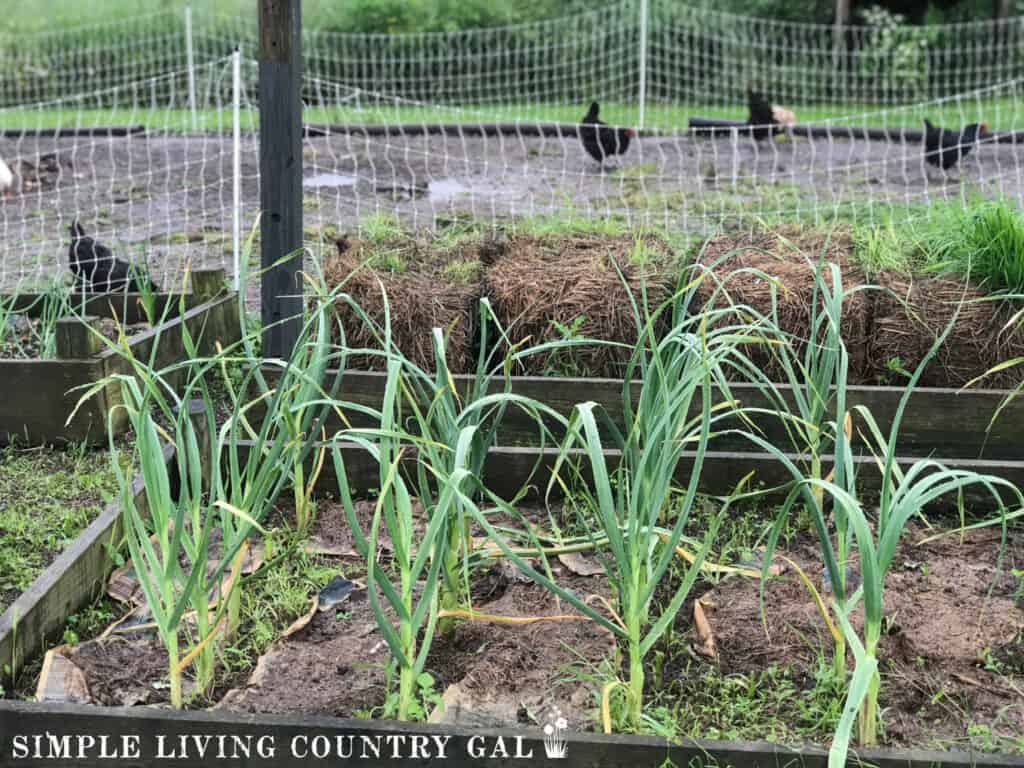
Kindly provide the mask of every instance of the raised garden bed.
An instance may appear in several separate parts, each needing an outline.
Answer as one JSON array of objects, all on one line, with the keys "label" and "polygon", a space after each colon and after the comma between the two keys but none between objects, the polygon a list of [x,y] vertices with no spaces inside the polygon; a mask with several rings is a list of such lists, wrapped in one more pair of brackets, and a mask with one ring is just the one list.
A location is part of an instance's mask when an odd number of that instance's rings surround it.
[{"label": "raised garden bed", "polygon": [[[116,714],[145,738],[177,741],[178,733],[272,734],[278,745],[277,765],[309,755],[287,755],[290,740],[324,734],[433,734],[452,737],[451,760],[467,760],[468,739],[493,747],[498,736],[544,760],[543,725],[555,706],[567,721],[568,765],[603,765],[700,758],[699,763],[774,767],[787,759],[824,767],[826,752],[812,743],[830,734],[828,708],[841,706],[841,692],[817,680],[820,661],[832,642],[809,596],[791,568],[768,585],[768,636],[760,628],[757,580],[740,574],[704,577],[697,591],[716,643],[713,659],[698,651],[690,600],[648,670],[651,724],[673,738],[601,736],[598,708],[602,664],[616,664],[613,639],[501,560],[478,567],[473,578],[474,607],[479,613],[519,618],[525,625],[463,622],[450,638],[437,637],[426,667],[432,681],[423,705],[435,711],[432,725],[366,721],[385,704],[384,666],[388,653],[365,597],[365,571],[339,505],[321,496],[316,521],[306,538],[296,540],[288,502],[268,527],[277,558],[259,556],[245,589],[257,599],[244,609],[239,639],[231,644],[232,669],[211,696],[191,705],[212,712],[147,714],[146,708],[109,708],[166,702],[165,661],[159,643],[130,629],[132,620],[113,626],[106,638],[54,651],[38,693],[44,705],[0,703],[0,719],[16,733],[89,731]],[[892,663],[883,675],[888,749],[857,750],[856,760],[880,766],[1021,766],[1024,759],[997,750],[1024,749],[1024,714],[1014,692],[1024,645],[1019,579],[1011,574],[1024,563],[1024,537],[1013,531],[998,575],[999,530],[918,543],[936,530],[916,528],[896,555],[904,565],[891,576],[890,624],[883,644]],[[582,594],[609,596],[603,572],[591,552],[579,557],[551,560],[556,580]],[[719,562],[744,565],[758,539],[747,509],[723,533]],[[818,583],[822,564],[808,535],[794,531],[782,551]],[[377,481],[376,466],[360,468],[359,450],[346,450],[349,483],[364,495]],[[337,489],[335,478],[326,471],[316,483],[323,495]],[[372,495],[356,506],[365,525],[373,515]],[[569,525],[571,506],[556,505],[550,512]],[[537,523],[547,519],[550,511],[524,510]],[[384,563],[392,545],[386,537],[379,542]],[[714,477],[725,464],[713,462],[704,471]],[[503,460],[496,477],[516,471]],[[705,733],[743,741],[692,738]],[[46,719],[57,712],[68,718],[62,725]],[[937,692],[961,705],[948,708]],[[85,700],[94,707],[67,706]],[[285,589],[300,596],[282,598]]]},{"label": "raised garden bed", "polygon": [[[115,408],[118,398],[113,388],[87,400],[68,423],[68,419],[85,388],[115,373],[130,373],[130,367],[117,351],[109,348],[78,318],[73,317],[56,322],[56,359],[0,359],[0,377],[5,383],[5,396],[0,406],[0,443],[15,440],[31,443],[95,443],[105,441],[111,413],[115,435],[126,428],[125,416]],[[185,313],[177,315],[180,295],[162,294],[155,297],[154,317],[163,317],[164,308],[170,306],[169,319],[159,327],[139,331],[127,339],[135,357],[161,368],[184,358],[182,328],[185,324],[205,354],[213,351],[216,341],[227,346],[240,339],[238,296],[224,292],[224,271],[193,272],[193,293],[185,296]],[[131,294],[75,298],[75,305],[87,322],[102,332],[103,319],[117,318],[119,323],[136,327],[147,320],[140,305],[141,297]],[[37,296],[18,296],[16,308],[23,307],[29,316],[40,303]]]},{"label": "raised garden bed", "polygon": [[[330,765],[342,760],[329,750],[340,741],[344,748],[351,738],[360,750],[365,736],[387,756],[374,764],[395,766],[421,764],[432,757],[440,760],[434,739],[445,739],[444,762],[450,765],[562,765],[583,768],[632,768],[639,765],[733,766],[737,768],[775,768],[795,763],[806,768],[826,768],[827,752],[814,748],[792,749],[768,742],[689,740],[674,745],[661,738],[567,734],[564,759],[547,760],[541,729],[482,729],[333,718],[322,716],[255,715],[225,712],[208,713],[160,711],[145,708],[108,710],[92,707],[0,701],[0,758],[13,757],[14,734],[25,734],[32,740],[47,733],[129,733],[139,735],[139,761],[156,761],[159,736],[176,745],[180,740],[234,734],[251,746],[251,756],[244,763],[306,768],[311,765]],[[915,750],[870,749],[857,752],[862,764],[886,768],[1019,768],[1022,760],[1016,756]],[[211,761],[193,752],[176,756],[174,763],[185,768],[205,768]],[[111,761],[91,752],[72,763],[83,768],[108,765]],[[319,735],[329,752],[323,759],[311,756],[308,745]],[[435,746],[426,757],[422,751],[412,756],[411,739],[418,737]],[[256,746],[260,738],[275,748],[274,756],[261,758]],[[47,765],[71,766],[71,760],[49,759]],[[395,742],[404,744],[397,758],[388,754]],[[223,765],[243,765],[243,758],[219,760]],[[516,757],[516,748],[533,757]]]},{"label": "raised garden bed", "polygon": [[[52,561],[30,586],[8,605],[0,618],[0,686],[11,685],[25,663],[37,655],[50,639],[61,634],[70,616],[103,592],[103,585],[113,565],[112,555],[117,551],[120,540],[121,505],[117,500],[106,505],[69,547],[56,554]],[[144,485],[140,476],[134,480],[132,491],[141,505],[145,499]],[[172,459],[173,451],[168,449],[165,454],[166,462]]]},{"label": "raised garden bed", "polygon": [[[984,433],[1004,392],[971,393],[966,426],[943,427],[936,416],[962,395],[924,390],[911,396],[904,424],[880,463],[868,451],[866,433],[887,431],[902,391],[871,388],[846,390],[851,419],[812,413],[821,456],[795,456],[785,433],[771,422],[799,409],[754,414],[753,441],[718,443],[718,432],[742,423],[712,386],[747,335],[708,333],[698,353],[685,320],[645,351],[651,361],[633,411],[621,405],[621,381],[516,378],[511,395],[489,399],[463,379],[425,375],[415,366],[428,348],[414,343],[390,360],[387,387],[378,373],[331,376],[324,346],[304,343],[260,398],[263,414],[232,397],[233,414],[211,444],[223,461],[180,466],[180,496],[152,471],[154,532],[128,504],[126,536],[137,561],[109,582],[106,593],[125,601],[125,619],[48,651],[35,695],[54,712],[92,714],[162,704],[223,713],[171,717],[145,730],[152,735],[201,722],[236,728],[238,711],[250,727],[290,728],[301,715],[306,727],[426,735],[430,726],[354,723],[351,718],[432,720],[445,736],[508,734],[522,748],[552,733],[583,753],[582,764],[632,764],[650,757],[777,766],[784,758],[818,764],[832,735],[840,760],[865,690],[858,741],[890,747],[938,752],[870,752],[876,765],[983,763],[1008,766],[1024,748],[1022,539],[1018,517],[990,528],[997,496],[1019,507],[1024,466],[1010,433],[990,431],[997,456],[990,456]],[[155,427],[147,400],[125,393],[143,464],[169,439],[200,459],[188,419],[176,422],[174,436]],[[577,406],[563,447],[540,446],[526,419],[488,424],[483,412],[499,403],[544,410],[555,425]],[[322,429],[312,414],[336,396],[364,420],[324,453],[311,440],[354,424],[338,419]],[[215,406],[205,392],[195,429],[207,440]],[[777,742],[786,747],[689,741],[705,735]],[[771,406],[757,387],[736,384],[744,406]],[[661,735],[667,741],[597,737],[601,729]],[[934,455],[941,448],[946,468],[905,460],[901,455]],[[844,380],[846,365],[821,354],[823,370]],[[476,274],[458,258],[439,273]],[[310,312],[319,340],[329,313]],[[1,711],[16,719],[33,708],[15,703]],[[598,428],[595,401],[613,416]],[[86,711],[65,708],[73,701],[101,705]],[[238,414],[258,422],[236,431]],[[411,296],[426,283],[412,280],[404,289]],[[760,577],[769,611],[760,614]],[[966,447],[948,447],[966,429]],[[197,469],[222,472],[214,484]],[[833,482],[828,499],[813,494]]]}]

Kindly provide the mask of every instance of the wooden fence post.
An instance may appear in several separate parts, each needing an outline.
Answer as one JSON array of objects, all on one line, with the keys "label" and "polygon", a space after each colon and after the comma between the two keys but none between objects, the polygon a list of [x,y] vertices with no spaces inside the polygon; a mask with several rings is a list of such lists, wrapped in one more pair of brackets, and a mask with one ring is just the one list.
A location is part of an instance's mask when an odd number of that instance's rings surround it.
[{"label": "wooden fence post", "polygon": [[297,341],[302,323],[302,257],[284,258],[302,249],[303,221],[302,199],[301,0],[259,0],[260,46],[259,81],[261,200],[261,259],[263,271],[261,282],[262,330],[263,357],[288,359]]}]

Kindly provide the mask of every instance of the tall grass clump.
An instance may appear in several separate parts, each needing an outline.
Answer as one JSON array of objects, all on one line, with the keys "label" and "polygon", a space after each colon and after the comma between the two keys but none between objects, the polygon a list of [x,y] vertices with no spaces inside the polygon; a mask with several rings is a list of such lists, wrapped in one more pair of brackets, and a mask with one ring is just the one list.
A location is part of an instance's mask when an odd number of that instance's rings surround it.
[{"label": "tall grass clump", "polygon": [[1005,291],[1018,294],[1024,292],[1024,216],[1018,207],[1007,199],[974,201],[966,207],[952,206],[944,210],[931,222],[922,225],[917,236],[918,246],[936,268],[950,268],[965,274],[992,291]]}]

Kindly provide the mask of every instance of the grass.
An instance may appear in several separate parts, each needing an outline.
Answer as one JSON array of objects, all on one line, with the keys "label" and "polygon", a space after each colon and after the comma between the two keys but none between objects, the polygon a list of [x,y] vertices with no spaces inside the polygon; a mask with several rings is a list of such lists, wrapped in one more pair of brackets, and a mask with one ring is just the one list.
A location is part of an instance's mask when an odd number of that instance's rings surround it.
[{"label": "grass", "polygon": [[222,668],[217,670],[222,682],[227,683],[248,673],[259,658],[295,619],[306,612],[312,595],[316,593],[338,574],[338,565],[308,554],[303,550],[301,538],[290,528],[278,528],[269,531],[264,540],[269,561],[265,566],[243,581],[240,596],[240,629],[222,652]]},{"label": "grass", "polygon": [[992,291],[1005,290],[1018,294],[1024,291],[1024,220],[1018,207],[1004,198],[986,201],[978,201],[969,207],[945,205],[938,216],[933,218],[917,236],[918,247],[937,268],[952,268],[971,277]]},{"label": "grass", "polygon": [[457,259],[446,265],[443,271],[443,276],[451,285],[467,286],[479,282],[483,275],[483,266],[480,261],[471,259]]},{"label": "grass", "polygon": [[1019,295],[1024,289],[1024,217],[1017,205],[1006,199],[987,200],[975,196],[967,206],[952,202],[937,203],[915,215],[889,216],[882,224],[857,226],[854,231],[854,257],[871,276],[883,270],[894,270],[909,274],[917,271],[956,272],[966,275],[992,292],[1005,291]]},{"label": "grass", "polygon": [[26,449],[15,446],[0,448],[0,612],[41,573],[44,568],[98,515],[104,505],[117,491],[117,482],[105,451],[93,452],[76,447],[61,451],[43,448]]},{"label": "grass", "polygon": [[[96,3],[70,3],[65,0],[41,0],[30,8],[26,6],[17,4],[5,9],[4,20],[0,24],[0,29],[12,32],[25,33],[49,31],[55,28],[99,24],[105,19],[109,20],[159,12],[173,8],[183,10],[189,0],[101,0]],[[239,8],[237,0],[206,0],[201,4],[204,11],[226,13],[237,12]]]},{"label": "grass", "polygon": [[[360,108],[338,106],[306,107],[303,118],[308,123],[351,123],[386,124],[462,123],[534,121],[576,124],[585,110],[581,104],[522,104],[453,106],[402,104]],[[51,128],[65,126],[145,125],[151,129],[182,133],[191,132],[191,113],[186,109],[144,108],[90,108],[78,107],[11,108],[0,111],[6,129]],[[922,111],[922,107],[881,109],[876,105],[852,104],[792,106],[799,123],[815,123],[855,115],[864,117],[844,120],[843,125],[920,128],[925,114],[936,124],[954,126],[966,122],[961,105],[951,102]],[[715,105],[649,104],[646,111],[645,129],[668,131],[684,130],[692,116],[731,120],[746,120],[746,106],[741,104],[726,106]],[[230,134],[232,122],[230,104],[222,109],[200,109],[197,114],[199,130]],[[611,124],[633,126],[638,122],[637,105],[610,102],[602,105],[602,119]],[[992,115],[1015,115],[1012,99],[994,99],[985,103]],[[247,107],[242,114],[242,127],[254,129],[258,122],[258,111]],[[1013,126],[992,125],[993,129],[1007,129]]]},{"label": "grass", "polygon": [[715,667],[694,669],[692,664],[667,686],[673,705],[662,709],[663,715],[669,719],[680,737],[733,740],[764,740],[777,743],[825,742],[831,736],[841,712],[844,692],[843,687],[836,684],[824,659],[819,659],[819,669],[813,680],[802,680],[789,669],[772,665],[756,673],[742,674],[724,674]]}]

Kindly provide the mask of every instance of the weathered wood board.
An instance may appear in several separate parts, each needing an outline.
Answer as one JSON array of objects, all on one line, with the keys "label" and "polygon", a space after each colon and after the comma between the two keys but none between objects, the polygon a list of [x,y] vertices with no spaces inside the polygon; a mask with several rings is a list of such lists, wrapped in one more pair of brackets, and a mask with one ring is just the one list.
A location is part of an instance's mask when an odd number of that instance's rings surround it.
[{"label": "weathered wood board", "polygon": [[[992,418],[1009,393],[1003,390],[968,390],[921,388],[912,393],[901,423],[897,451],[899,455],[1018,461],[1024,460],[1024,396],[1012,399],[994,422]],[[611,379],[512,377],[512,393],[537,400],[567,418],[576,404],[593,400],[603,407],[618,427],[623,429],[623,381]],[[897,411],[903,392],[902,387],[848,387],[847,411],[862,405],[871,412],[882,430],[887,431]],[[382,372],[344,371],[338,398],[354,404],[380,408],[386,377]],[[509,407],[502,422],[501,443],[506,446],[539,445],[539,431],[535,420],[519,408]],[[754,412],[751,417],[766,439],[785,449],[797,451],[779,418]],[[747,384],[733,384],[730,396],[746,409],[774,409],[770,401],[758,387]],[[723,434],[715,438],[713,448],[725,451],[759,451],[752,442],[736,435]],[[369,426],[367,417],[349,410],[352,426]],[[472,378],[460,375],[453,378],[460,393],[467,390]],[[739,420],[720,421],[715,429],[722,431],[741,426]],[[791,388],[779,386],[779,394],[792,405],[794,400]],[[331,434],[344,427],[336,417],[327,422]],[[277,370],[267,368],[264,372],[270,382],[276,380]],[[638,400],[639,384],[631,385],[632,403]],[[502,392],[503,382],[495,381],[492,392]],[[557,424],[549,418],[545,424],[557,433]],[[719,392],[718,403],[725,398]]]},{"label": "weathered wood board", "polygon": [[[0,400],[0,444],[16,440],[30,444],[53,443],[101,443],[106,440],[109,420],[112,413],[115,434],[126,428],[126,415],[117,407],[119,390],[115,387],[108,387],[85,402],[69,422],[69,417],[87,387],[113,374],[130,372],[130,366],[116,350],[104,347],[100,352],[81,359],[56,359],[0,360],[0,381],[4,382],[5,397]],[[200,302],[188,301],[192,306],[179,316],[174,316],[157,327],[130,337],[129,342],[135,357],[159,369],[185,358],[183,328],[187,327],[204,353],[212,352],[217,341],[226,346],[240,339],[238,299],[235,294]],[[104,308],[101,301],[95,300],[89,311],[99,312]],[[110,316],[109,306],[103,316]]]}]

